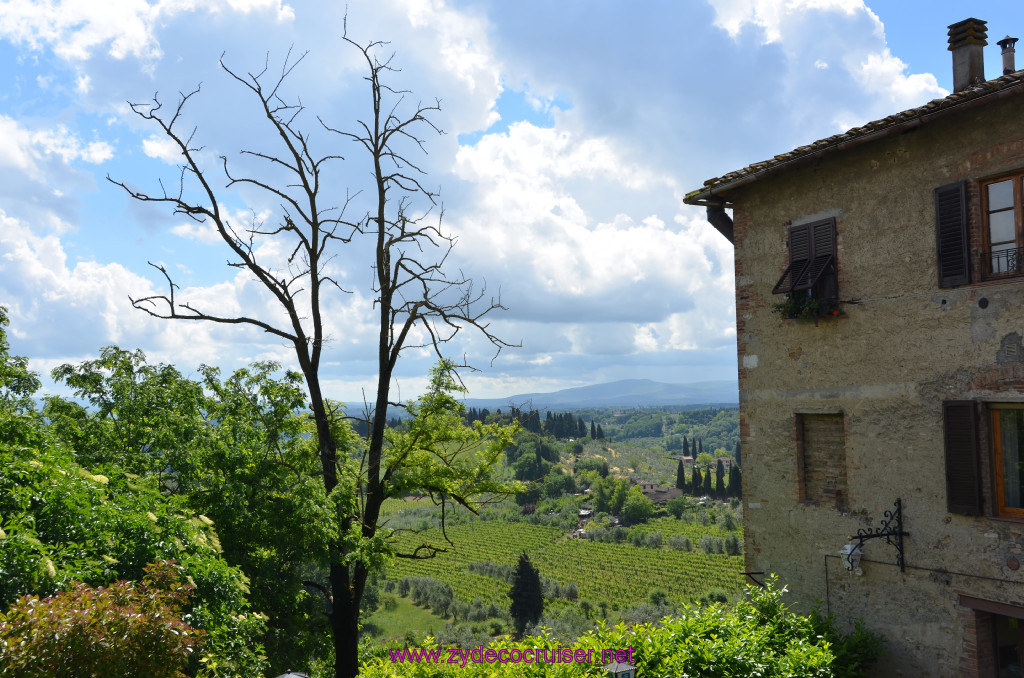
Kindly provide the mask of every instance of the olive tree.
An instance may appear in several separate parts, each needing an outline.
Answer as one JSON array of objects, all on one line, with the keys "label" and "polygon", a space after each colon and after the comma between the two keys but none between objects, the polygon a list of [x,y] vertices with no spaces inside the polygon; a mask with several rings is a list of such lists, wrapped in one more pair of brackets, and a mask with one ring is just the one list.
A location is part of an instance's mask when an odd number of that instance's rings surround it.
[{"label": "olive tree", "polygon": [[[509,345],[488,328],[487,315],[503,306],[459,272],[453,273],[444,265],[456,241],[441,228],[443,211],[418,162],[428,135],[441,132],[430,119],[440,108],[439,102],[411,105],[410,93],[389,87],[388,76],[394,73],[386,42],[357,43],[344,34],[343,41],[358,50],[365,62],[368,114],[347,130],[317,118],[312,131],[303,128],[303,106],[283,93],[286,80],[303,59],[289,54],[278,74],[265,67],[256,73],[233,70],[221,60],[221,68],[251,99],[266,127],[255,134],[264,146],[240,152],[249,163],[265,163],[266,172],[252,175],[236,169],[237,160],[222,156],[218,167],[204,167],[195,129],[182,129],[184,108],[201,92],[198,87],[166,109],[158,97],[130,108],[144,120],[160,129],[181,154],[180,173],[171,188],[161,182],[158,192],[139,189],[122,180],[109,179],[136,200],[166,205],[175,213],[214,227],[232,256],[227,265],[246,272],[274,299],[277,315],[228,314],[183,296],[165,265],[151,263],[166,280],[166,292],[130,299],[135,308],[158,318],[246,326],[267,332],[292,348],[303,377],[316,434],[324,490],[337,509],[337,526],[326,582],[308,581],[327,598],[337,677],[356,675],[359,608],[368,576],[386,550],[388,533],[379,526],[383,501],[406,492],[423,492],[442,504],[454,502],[475,510],[484,497],[512,489],[491,480],[491,473],[510,432],[482,425],[467,430],[449,414],[460,406],[449,394],[460,387],[453,363],[444,360],[443,347],[463,329],[477,330],[498,352]],[[339,268],[367,238],[373,245],[371,258],[354,264],[372,272],[372,282],[362,294],[373,301],[376,329],[377,386],[364,414],[368,437],[356,442],[347,431],[346,413],[330,403],[322,388],[322,369],[329,338],[325,330],[324,304],[331,295],[349,293],[340,283]],[[441,361],[431,380],[431,395],[416,407],[421,423],[401,435],[387,429],[388,406],[402,406],[391,397],[392,380],[401,354],[411,348],[430,349]],[[234,223],[225,211],[215,177],[223,172],[226,190],[245,189],[281,205],[274,224],[267,225],[254,216],[246,226]],[[324,173],[327,167],[340,162],[363,162],[374,179],[368,207],[358,213],[354,193],[340,193]],[[358,158],[314,150],[323,138],[355,146]],[[259,248],[270,240],[290,254],[283,263],[263,259]],[[425,558],[434,555],[444,546],[425,542],[397,557]],[[492,441],[481,457],[464,453],[483,444]],[[276,151],[264,150],[269,138],[277,145]]]}]

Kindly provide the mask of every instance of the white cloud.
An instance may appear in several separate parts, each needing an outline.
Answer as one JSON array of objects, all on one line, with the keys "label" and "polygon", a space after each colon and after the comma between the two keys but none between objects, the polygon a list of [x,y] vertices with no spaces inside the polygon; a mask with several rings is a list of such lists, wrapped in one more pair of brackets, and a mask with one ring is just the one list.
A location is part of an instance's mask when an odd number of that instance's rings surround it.
[{"label": "white cloud", "polygon": [[44,177],[38,163],[48,156],[58,156],[66,165],[78,159],[93,164],[99,164],[113,158],[113,147],[105,141],[96,141],[84,143],[64,126],[59,125],[51,129],[28,130],[17,121],[6,116],[0,115],[0,166],[9,166],[23,171],[38,180]]},{"label": "white cloud", "polygon": [[869,11],[861,0],[709,0],[716,12],[715,25],[727,31],[731,37],[736,38],[746,24],[754,25],[764,31],[764,42],[769,43],[782,41],[786,19],[792,15],[812,10],[840,11],[848,16],[860,11]]},{"label": "white cloud", "polygon": [[159,159],[171,165],[177,165],[181,159],[181,151],[179,146],[172,140],[164,136],[159,136],[154,134],[143,140],[142,145],[143,152],[149,157]]},{"label": "white cloud", "polygon": [[153,3],[142,0],[106,0],[102,2],[85,2],[73,0],[8,0],[0,9],[0,36],[35,49],[50,46],[58,56],[69,61],[83,61],[89,59],[97,49],[105,48],[108,54],[116,59],[123,59],[129,55],[144,61],[159,59],[162,54],[155,32],[161,21],[180,12],[193,12],[200,8],[213,12],[228,10],[244,13],[259,11],[274,11],[278,21],[289,21],[295,16],[291,7],[278,0],[222,0],[216,3],[198,3],[191,0],[159,0]]},{"label": "white cloud", "polygon": [[900,59],[892,55],[889,48],[878,52],[867,54],[865,59],[856,67],[851,68],[853,75],[867,93],[880,96],[888,99],[888,104],[896,110],[902,110],[919,105],[930,99],[946,96],[949,92],[939,87],[936,77],[932,73],[907,74],[908,66]]},{"label": "white cloud", "polygon": [[[647,325],[661,322],[699,297],[709,297],[714,322],[731,323],[731,318],[720,311],[732,298],[731,252],[728,244],[700,218],[674,217],[671,229],[656,213],[638,217],[620,212],[608,220],[597,221],[588,214],[608,201],[642,205],[646,196],[655,196],[648,209],[677,209],[678,203],[664,198],[679,193],[671,180],[625,161],[606,140],[581,138],[566,132],[517,123],[505,134],[485,135],[476,146],[460,148],[455,172],[473,184],[477,202],[463,209],[458,223],[460,258],[489,262],[490,274],[514,283],[506,288],[511,315],[575,324],[562,332],[572,346],[566,350],[623,353],[660,348],[691,348],[715,339],[698,332],[705,327],[704,319],[694,326],[694,336],[663,331],[657,340]],[[597,331],[587,323],[606,323]],[[721,336],[725,328],[715,328],[714,335]]]}]

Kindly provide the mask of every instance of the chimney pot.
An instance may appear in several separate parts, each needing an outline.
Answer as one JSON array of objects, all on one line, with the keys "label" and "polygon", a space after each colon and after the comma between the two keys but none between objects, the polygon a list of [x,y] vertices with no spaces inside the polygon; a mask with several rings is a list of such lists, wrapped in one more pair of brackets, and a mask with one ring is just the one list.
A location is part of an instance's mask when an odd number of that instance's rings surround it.
[{"label": "chimney pot", "polygon": [[1015,51],[1014,46],[1019,39],[1008,36],[996,43],[1002,48],[1003,75],[1007,75],[1015,72]]},{"label": "chimney pot", "polygon": [[972,17],[948,26],[948,48],[953,54],[953,70],[954,92],[958,92],[985,81],[983,55],[983,47],[987,45],[987,23]]}]

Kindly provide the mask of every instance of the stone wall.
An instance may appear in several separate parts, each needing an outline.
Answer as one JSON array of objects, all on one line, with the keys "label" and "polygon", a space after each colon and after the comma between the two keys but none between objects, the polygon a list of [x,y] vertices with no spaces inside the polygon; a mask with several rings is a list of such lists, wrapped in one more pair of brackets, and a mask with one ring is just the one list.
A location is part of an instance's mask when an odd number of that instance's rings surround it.
[{"label": "stone wall", "polygon": [[[949,290],[937,287],[933,188],[968,178],[975,271],[981,252],[980,180],[1024,168],[1024,127],[1020,123],[1020,102],[1011,99],[925,123],[907,132],[838,152],[734,190],[738,345],[747,569],[779,573],[797,610],[808,611],[818,602],[849,628],[857,618],[888,637],[890,652],[878,670],[880,676],[958,676],[978,665],[977,644],[987,652],[985,613],[964,608],[961,595],[1024,607],[1024,572],[1010,568],[1013,556],[1024,562],[1024,524],[1003,518],[953,515],[946,510],[942,401],[948,399],[1024,402],[1024,363],[1006,360],[1007,346],[1024,334],[1024,278],[981,282]],[[772,288],[787,264],[786,227],[828,217],[836,218],[839,294],[846,315],[814,321],[786,320],[772,312]],[[845,572],[836,554],[859,528],[876,527],[898,497],[903,499],[907,571],[895,567],[896,550],[880,540],[867,541],[861,576]],[[825,423],[831,432],[839,419],[843,436],[811,451],[812,467],[808,477],[807,426]],[[984,463],[986,504],[992,506],[991,463]]]}]

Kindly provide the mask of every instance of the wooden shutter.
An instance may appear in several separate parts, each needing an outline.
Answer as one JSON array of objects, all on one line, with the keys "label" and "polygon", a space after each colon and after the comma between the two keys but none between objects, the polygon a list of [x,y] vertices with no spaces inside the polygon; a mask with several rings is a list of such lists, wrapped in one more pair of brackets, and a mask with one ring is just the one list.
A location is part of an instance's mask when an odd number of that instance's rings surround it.
[{"label": "wooden shutter", "polygon": [[812,289],[833,263],[835,255],[835,219],[827,220],[813,223],[808,226],[811,236],[811,260],[800,280],[796,281],[792,288],[793,291]]},{"label": "wooden shutter", "polygon": [[797,283],[804,279],[806,270],[811,262],[812,248],[811,244],[812,236],[810,225],[793,226],[789,232],[789,265],[786,269],[773,289],[773,294],[781,294],[788,293],[794,290]]},{"label": "wooden shutter", "polygon": [[943,401],[943,415],[947,495],[947,507],[949,512],[967,515],[981,515],[982,511],[978,441],[976,419],[976,407],[974,401],[954,401]]},{"label": "wooden shutter", "polygon": [[959,182],[934,189],[934,196],[936,219],[936,238],[939,287],[950,287],[967,284],[969,280],[969,235],[968,231],[966,182]]}]

